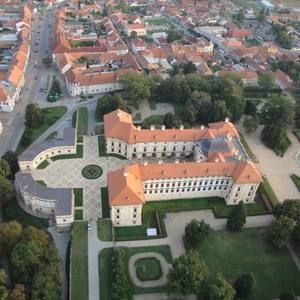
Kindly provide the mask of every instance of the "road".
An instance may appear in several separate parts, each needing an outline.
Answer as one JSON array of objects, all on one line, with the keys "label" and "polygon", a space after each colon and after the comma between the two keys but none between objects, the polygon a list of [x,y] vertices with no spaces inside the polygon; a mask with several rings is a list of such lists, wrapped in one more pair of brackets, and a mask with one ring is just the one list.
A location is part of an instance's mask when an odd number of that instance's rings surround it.
[{"label": "road", "polygon": [[[54,18],[55,9],[51,9],[44,15],[39,14],[34,15],[35,20],[32,23],[31,48],[29,60],[25,76],[25,85],[22,90],[19,98],[19,102],[17,103],[13,112],[11,113],[0,113],[0,118],[4,126],[4,131],[0,139],[0,155],[3,155],[7,151],[16,149],[24,130],[24,120],[26,105],[32,102],[39,102],[41,100],[37,95],[41,78],[40,74],[44,72],[46,67],[42,65],[42,61],[46,54],[44,53],[50,53],[50,47],[51,29]],[[36,42],[38,42],[38,46],[34,46]]]}]

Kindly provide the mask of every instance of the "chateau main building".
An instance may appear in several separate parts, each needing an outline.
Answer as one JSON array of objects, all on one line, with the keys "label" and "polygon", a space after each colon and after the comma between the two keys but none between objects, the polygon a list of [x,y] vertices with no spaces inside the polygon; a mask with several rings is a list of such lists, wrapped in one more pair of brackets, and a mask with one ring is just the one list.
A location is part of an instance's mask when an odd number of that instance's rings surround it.
[{"label": "chateau main building", "polygon": [[[109,201],[111,209],[111,216],[114,226],[128,226],[141,225],[142,205],[147,201],[208,197],[223,197],[228,205],[233,205],[243,201],[247,203],[252,203],[259,185],[262,179],[256,167],[249,159],[245,153],[239,139],[239,135],[233,124],[228,121],[208,124],[208,127],[204,127],[188,129],[168,129],[164,127],[157,129],[153,126],[149,129],[142,129],[133,124],[131,115],[120,110],[116,110],[104,116],[104,124],[107,152],[123,155],[128,159],[139,158],[152,158],[175,157],[175,163],[164,163],[148,164],[148,162],[132,164],[122,169],[108,173],[108,179]],[[195,161],[187,162],[179,162],[178,157],[194,156]]]}]

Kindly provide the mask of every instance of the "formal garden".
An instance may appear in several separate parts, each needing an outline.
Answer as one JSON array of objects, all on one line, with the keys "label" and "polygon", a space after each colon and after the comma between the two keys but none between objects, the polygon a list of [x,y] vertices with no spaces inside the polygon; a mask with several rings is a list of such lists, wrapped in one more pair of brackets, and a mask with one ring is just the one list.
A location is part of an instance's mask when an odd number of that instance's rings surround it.
[{"label": "formal garden", "polygon": [[85,178],[91,180],[99,178],[102,175],[103,171],[101,167],[97,165],[93,164],[85,166],[82,170],[81,173],[81,175]]}]

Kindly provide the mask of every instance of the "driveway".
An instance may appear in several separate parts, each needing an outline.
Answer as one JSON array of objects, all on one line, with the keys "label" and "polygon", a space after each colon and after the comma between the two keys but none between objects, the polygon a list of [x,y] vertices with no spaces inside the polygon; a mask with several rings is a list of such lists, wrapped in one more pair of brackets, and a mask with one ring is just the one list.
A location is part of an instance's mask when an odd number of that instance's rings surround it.
[{"label": "driveway", "polygon": [[254,134],[247,134],[239,122],[238,129],[245,137],[252,151],[258,159],[257,167],[258,167],[262,174],[266,176],[279,200],[281,202],[287,199],[295,199],[300,198],[300,194],[297,188],[289,176],[294,173],[300,176],[300,164],[298,164],[295,158],[296,153],[300,150],[300,144],[296,138],[291,132],[288,136],[292,143],[284,155],[284,157],[279,157],[270,149],[263,144],[260,139],[261,127]]}]

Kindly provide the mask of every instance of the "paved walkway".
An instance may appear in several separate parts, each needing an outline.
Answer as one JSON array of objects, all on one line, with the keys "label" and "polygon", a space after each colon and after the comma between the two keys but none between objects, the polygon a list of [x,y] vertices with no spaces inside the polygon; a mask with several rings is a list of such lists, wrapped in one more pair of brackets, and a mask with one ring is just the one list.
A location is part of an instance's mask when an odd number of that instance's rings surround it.
[{"label": "paved walkway", "polygon": [[[166,276],[171,266],[162,255],[155,252],[145,252],[147,253],[142,253],[136,254],[130,257],[128,264],[129,272],[130,277],[134,285],[135,285],[142,288],[151,288],[156,287],[163,286],[167,284],[167,280]],[[162,275],[158,280],[141,281],[137,276],[136,268],[136,264],[139,259],[143,259],[145,258],[154,258],[158,260],[160,264],[162,273]]]},{"label": "paved walkway", "polygon": [[260,139],[261,127],[254,134],[247,134],[242,127],[240,122],[237,127],[240,132],[244,135],[251,149],[257,158],[259,162],[256,164],[262,174],[266,176],[279,200],[282,202],[286,199],[295,199],[300,198],[300,193],[295,185],[289,176],[294,173],[300,176],[300,165],[296,162],[295,157],[296,153],[300,150],[300,143],[292,133],[289,133],[288,136],[292,143],[284,155],[284,157],[279,157],[270,149],[263,144]]}]

